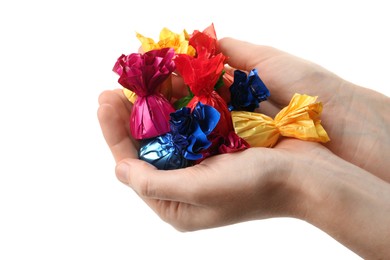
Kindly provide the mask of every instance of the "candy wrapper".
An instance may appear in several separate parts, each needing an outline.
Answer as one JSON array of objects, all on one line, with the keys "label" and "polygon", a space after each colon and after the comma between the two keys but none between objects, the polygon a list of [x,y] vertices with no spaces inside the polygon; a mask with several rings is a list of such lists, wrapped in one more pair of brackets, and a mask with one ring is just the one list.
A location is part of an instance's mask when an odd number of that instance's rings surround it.
[{"label": "candy wrapper", "polygon": [[198,102],[212,106],[221,113],[221,118],[219,123],[214,131],[226,137],[233,128],[230,113],[226,103],[213,88],[219,79],[222,73],[225,57],[221,53],[211,58],[201,57],[193,58],[186,55],[178,55],[175,60],[177,69],[190,89],[194,96],[188,104],[187,106],[191,108],[195,107]]},{"label": "candy wrapper", "polygon": [[330,140],[326,132],[321,124],[320,117],[322,110],[322,102],[316,102],[317,97],[314,97],[306,95],[295,94],[287,107],[286,107],[279,112],[274,119],[262,114],[258,113],[243,111],[233,111],[232,116],[235,132],[249,143],[253,147],[273,147],[277,142],[280,136],[292,137],[307,141],[326,142]]},{"label": "candy wrapper", "polygon": [[134,92],[129,90],[130,89],[124,88],[123,89],[123,93],[128,100],[132,103],[134,104],[137,98],[137,96]]},{"label": "candy wrapper", "polygon": [[250,148],[250,145],[244,139],[240,137],[233,131],[230,131],[227,137],[228,138],[224,138],[223,143],[220,144],[218,150],[219,154],[229,153],[233,153],[245,150],[246,149]]},{"label": "candy wrapper", "polygon": [[182,33],[178,34],[171,31],[167,28],[163,28],[160,33],[159,40],[160,41],[156,42],[151,38],[146,37],[138,33],[137,32],[137,37],[140,41],[142,45],[143,52],[165,48],[173,48],[176,54],[186,54],[190,56],[195,56],[196,52],[193,46],[189,45],[189,34],[184,29]]},{"label": "candy wrapper", "polygon": [[[141,53],[147,52],[153,50],[159,50],[165,48],[172,48],[176,54],[185,54],[191,56],[195,56],[196,52],[195,48],[189,44],[189,40],[190,36],[185,30],[179,34],[173,32],[167,28],[163,28],[160,33],[158,42],[155,42],[152,38],[146,37],[139,33],[135,34],[141,43]],[[170,101],[172,88],[171,84],[165,84],[160,87],[160,92]],[[130,102],[134,103],[137,97],[135,93],[127,89],[124,89],[123,92]]]},{"label": "candy wrapper", "polygon": [[[253,112],[264,101],[271,95],[255,68],[249,72],[234,70],[234,78],[224,70],[227,59],[220,51],[214,25],[212,24],[203,31],[194,30],[191,35],[184,30],[179,35],[166,28],[162,28],[158,42],[137,33],[137,37],[142,45],[139,53],[120,56],[113,69],[120,77],[118,81],[124,88],[123,93],[133,105],[129,121],[131,135],[140,142],[139,158],[154,165],[159,169],[165,170],[183,168],[199,163],[208,157],[220,154],[239,152],[254,146],[273,147],[281,136],[292,137],[310,141],[326,142],[330,139],[321,124],[320,117],[322,110],[322,104],[316,101],[316,97],[295,94],[289,105],[279,112],[275,118]],[[186,91],[180,87],[188,88],[188,96]],[[180,109],[175,111],[173,104]],[[217,93],[222,93],[222,97]]]},{"label": "candy wrapper", "polygon": [[130,128],[132,136],[137,139],[145,139],[161,135],[169,131],[169,117],[170,113],[174,112],[174,108],[164,96],[158,91],[160,86],[171,74],[175,67],[173,60],[174,53],[173,49],[165,48],[166,49],[154,50],[141,54],[135,53],[127,56],[121,55],[118,59],[113,69],[120,77],[118,81],[122,86],[133,92],[137,95],[130,118]]},{"label": "candy wrapper", "polygon": [[210,58],[215,56],[220,53],[218,46],[218,42],[214,26],[212,23],[209,27],[208,27],[202,32],[195,30],[189,40],[189,44],[195,48],[196,49],[197,57],[203,57]]},{"label": "candy wrapper", "polygon": [[192,112],[188,107],[184,107],[170,115],[170,132],[164,135],[151,139],[142,141],[139,154],[139,158],[152,164],[159,169],[172,169],[183,168],[192,165],[192,161],[202,159],[203,155],[201,153],[203,150],[208,148],[211,144],[207,137],[213,130],[217,124],[220,118],[219,112],[212,107],[198,102]]},{"label": "candy wrapper", "polygon": [[252,112],[259,107],[259,103],[266,100],[270,96],[270,92],[261,79],[258,75],[257,69],[252,69],[248,75],[244,72],[239,70],[234,70],[234,79],[233,83],[230,87],[231,99],[230,98],[229,110],[231,111],[235,110],[242,111],[247,111]]}]

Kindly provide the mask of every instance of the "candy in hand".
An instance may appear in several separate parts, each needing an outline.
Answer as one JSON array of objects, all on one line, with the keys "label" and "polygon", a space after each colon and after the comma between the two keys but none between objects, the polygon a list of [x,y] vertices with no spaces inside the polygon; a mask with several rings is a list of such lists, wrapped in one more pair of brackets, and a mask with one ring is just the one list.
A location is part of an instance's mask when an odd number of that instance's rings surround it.
[{"label": "candy in hand", "polygon": [[322,102],[316,102],[317,97],[314,97],[306,95],[295,94],[290,102],[290,104],[279,112],[274,119],[262,114],[258,113],[243,111],[232,111],[232,118],[234,127],[237,134],[245,140],[253,147],[273,147],[277,142],[280,136],[293,137],[303,140],[321,142],[325,143],[330,140],[326,132],[321,124],[320,116],[322,111]]},{"label": "candy in hand", "polygon": [[175,54],[173,49],[165,48],[166,49],[154,50],[142,54],[134,53],[127,56],[123,55],[119,57],[113,69],[116,72],[120,75],[118,82],[124,87],[132,91],[137,95],[130,118],[130,128],[132,136],[136,139],[145,139],[155,137],[169,132],[169,117],[170,113],[174,112],[174,108],[166,98],[159,92],[159,88],[175,69],[175,64],[172,59]]},{"label": "candy in hand", "polygon": [[192,111],[189,107],[184,107],[171,114],[170,125],[170,132],[152,139],[142,141],[139,154],[139,158],[152,164],[159,169],[174,169],[186,167],[190,165],[195,161],[203,157],[202,152],[212,144],[207,137],[213,130],[217,124],[220,118],[219,112],[211,106],[205,105],[199,102]]},{"label": "candy in hand", "polygon": [[151,38],[146,37],[138,33],[136,35],[140,41],[142,45],[142,51],[145,52],[152,50],[167,48],[173,48],[176,54],[186,54],[190,56],[195,56],[196,52],[193,46],[189,45],[189,39],[190,35],[184,29],[182,33],[175,33],[167,28],[163,28],[160,33],[158,42],[156,42]]},{"label": "candy in hand", "polygon": [[234,80],[232,84],[229,89],[231,94],[231,99],[229,105],[229,110],[231,111],[235,110],[242,111],[247,111],[252,112],[259,107],[259,103],[266,100],[270,96],[270,92],[258,75],[257,69],[254,69],[249,72],[248,76],[245,72],[238,70],[234,70]]},{"label": "candy in hand", "polygon": [[221,76],[224,65],[223,64],[225,57],[222,53],[220,53],[213,57],[209,58],[201,56],[195,58],[185,55],[180,54],[174,59],[178,70],[184,81],[189,87],[194,96],[188,104],[187,106],[191,108],[195,107],[198,102],[214,107],[221,115],[221,119],[214,131],[226,138],[228,134],[233,128],[230,113],[225,102],[213,88]]}]

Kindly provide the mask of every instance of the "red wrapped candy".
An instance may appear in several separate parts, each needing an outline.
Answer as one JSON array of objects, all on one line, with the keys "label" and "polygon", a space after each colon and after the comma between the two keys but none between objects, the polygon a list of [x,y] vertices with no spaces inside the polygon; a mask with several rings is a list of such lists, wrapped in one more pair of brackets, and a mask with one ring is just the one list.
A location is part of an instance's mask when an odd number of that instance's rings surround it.
[{"label": "red wrapped candy", "polygon": [[[220,112],[221,116],[220,120],[213,132],[215,136],[222,136],[223,138],[227,137],[229,132],[233,130],[233,126],[230,113],[226,103],[213,88],[221,75],[224,65],[225,57],[221,52],[213,57],[209,58],[205,56],[199,56],[195,58],[185,55],[179,55],[174,59],[178,70],[184,81],[189,87],[194,96],[188,104],[187,106],[193,109],[199,101],[206,105],[210,105]],[[217,147],[213,147],[210,149],[214,149]]]},{"label": "red wrapped candy", "polygon": [[218,42],[214,26],[212,23],[210,26],[206,28],[203,32],[201,32],[197,30],[194,31],[189,40],[189,44],[195,48],[198,57],[203,56],[209,58],[213,57],[219,53],[220,53],[218,46]]}]

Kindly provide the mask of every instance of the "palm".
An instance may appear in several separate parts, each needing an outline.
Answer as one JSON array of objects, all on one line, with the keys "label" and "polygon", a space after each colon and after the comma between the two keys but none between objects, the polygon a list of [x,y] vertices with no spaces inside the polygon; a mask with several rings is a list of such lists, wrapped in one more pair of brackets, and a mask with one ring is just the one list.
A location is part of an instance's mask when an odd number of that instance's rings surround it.
[{"label": "palm", "polygon": [[[287,178],[290,173],[273,171],[275,165],[282,165],[291,164],[293,157],[298,155],[303,160],[315,159],[318,153],[330,153],[327,149],[316,143],[306,142],[290,139],[284,139],[274,149],[262,148],[255,148],[237,153],[219,155],[211,157],[192,167],[187,168],[179,173],[180,177],[176,183],[190,183],[183,192],[179,199],[152,199],[143,197],[146,203],[164,220],[172,224],[178,229],[193,230],[221,226],[249,220],[283,216],[290,213],[285,211],[285,206],[276,201],[281,195],[278,181],[270,181],[270,179]],[[282,200],[287,205],[292,202],[287,197]],[[271,164],[272,172],[265,170]],[[169,173],[164,173],[165,177],[170,178]],[[246,162],[240,165],[236,162]],[[277,174],[279,177],[274,178]]]},{"label": "palm", "polygon": [[[275,165],[291,163],[291,157],[297,155],[302,156],[306,159],[316,156],[317,152],[311,152],[315,150],[328,150],[319,144],[290,139],[283,139],[273,149],[259,148],[250,149],[241,153],[219,155],[204,160],[201,164],[190,167],[176,176],[174,171],[164,173],[164,178],[182,178],[174,183],[184,183],[186,178],[192,184],[183,190],[181,200],[167,198],[150,198],[149,194],[140,194],[144,201],[163,219],[172,224],[177,228],[187,230],[212,227],[258,218],[264,218],[274,216],[283,213],[274,208],[275,203],[268,199],[270,194],[262,194],[277,190],[266,186],[270,184],[268,180],[270,176],[263,171],[259,173],[257,169],[263,168],[267,165]],[[104,136],[117,163],[126,158],[137,158],[138,143],[133,140],[128,129],[128,122],[132,106],[123,95],[120,89],[112,91],[106,91],[100,96],[99,101],[101,105],[98,112],[99,119]],[[146,174],[149,166],[144,164],[142,170]],[[258,212],[259,205],[268,210]],[[253,196],[253,190],[258,190],[259,196]],[[245,161],[245,164],[237,164],[238,161]],[[220,205],[226,205],[222,209]],[[180,188],[176,186],[175,191]],[[196,193],[196,197],[191,196]],[[242,208],[238,212],[237,208]],[[230,216],[227,220],[226,216]]]},{"label": "palm", "polygon": [[[333,153],[350,162],[361,167],[390,182],[390,175],[385,176],[386,169],[390,166],[388,159],[390,154],[385,152],[390,144],[383,141],[386,133],[380,113],[381,108],[375,107],[378,102],[383,96],[375,92],[363,88],[351,87],[352,85],[332,73],[317,65],[272,48],[264,46],[257,46],[247,43],[238,44],[230,39],[222,39],[221,48],[227,56],[234,57],[234,53],[240,53],[240,59],[231,59],[229,64],[233,67],[246,70],[257,68],[261,77],[271,92],[271,96],[267,104],[262,105],[261,112],[273,116],[283,107],[287,105],[294,93],[307,94],[314,96],[319,96],[319,100],[325,105],[322,116],[322,122],[331,139],[326,145]],[[387,162],[380,164],[375,161]],[[378,133],[378,129],[385,130]]]},{"label": "palm", "polygon": [[[378,125],[370,125],[366,122],[371,122],[375,123],[378,121],[373,120],[376,112],[369,111],[361,108],[365,104],[369,103],[367,94],[355,92],[341,79],[320,67],[314,65],[310,65],[303,61],[299,60],[293,66],[288,63],[281,64],[279,59],[265,61],[257,66],[261,67],[268,67],[267,62],[274,66],[269,66],[269,77],[274,79],[270,86],[271,90],[276,98],[271,98],[271,102],[275,104],[287,104],[287,98],[292,96],[296,92],[319,96],[324,105],[322,120],[324,126],[332,140],[326,146],[337,155],[344,159],[362,167],[375,174],[381,175],[387,166],[384,167],[370,162],[371,156],[378,158],[383,155],[383,149],[376,145],[377,149],[372,149],[372,145],[378,143],[380,137],[370,133],[374,133],[378,130]],[[289,75],[288,73],[297,75],[295,79],[289,82],[287,76],[278,83],[278,75]],[[310,72],[310,66],[314,67],[312,72]],[[381,162],[386,161],[385,156]],[[362,99],[357,103],[356,99]]]}]

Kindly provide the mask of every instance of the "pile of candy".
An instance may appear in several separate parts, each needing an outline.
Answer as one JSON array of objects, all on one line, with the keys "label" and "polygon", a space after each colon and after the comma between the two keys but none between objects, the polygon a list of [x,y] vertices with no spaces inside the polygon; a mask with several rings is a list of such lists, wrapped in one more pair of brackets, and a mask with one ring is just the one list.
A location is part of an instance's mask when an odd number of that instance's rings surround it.
[{"label": "pile of candy", "polygon": [[[329,137],[321,125],[319,117],[322,111],[322,104],[316,101],[316,97],[295,94],[289,105],[279,112],[274,119],[262,114],[254,112],[261,102],[267,100],[270,93],[255,69],[249,72],[235,70],[233,81],[230,86],[226,85],[224,70],[227,59],[219,50],[214,26],[212,25],[202,31],[195,30],[191,35],[184,30],[182,34],[176,34],[165,28],[161,31],[158,43],[137,33],[137,37],[142,43],[141,53],[134,53],[120,56],[113,69],[120,77],[118,81],[124,88],[124,93],[133,104],[129,122],[132,136],[140,142],[139,158],[148,162],[160,169],[176,169],[193,165],[210,156],[225,153],[232,153],[252,147],[273,147],[281,135],[310,141],[325,142],[329,141]],[[182,78],[188,91],[186,95],[174,96],[180,86],[173,84],[175,78]],[[224,99],[219,94],[219,89],[228,88],[231,96]]]}]

